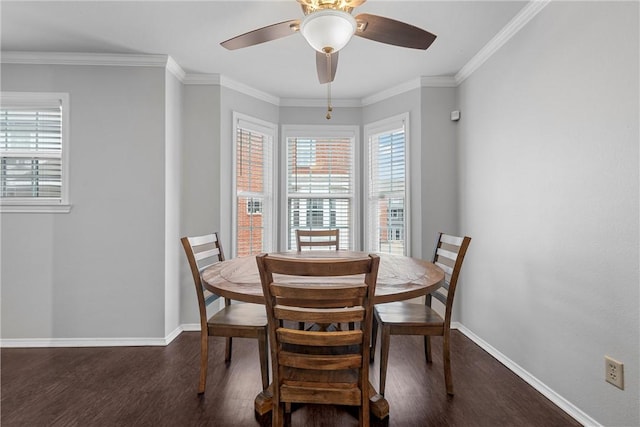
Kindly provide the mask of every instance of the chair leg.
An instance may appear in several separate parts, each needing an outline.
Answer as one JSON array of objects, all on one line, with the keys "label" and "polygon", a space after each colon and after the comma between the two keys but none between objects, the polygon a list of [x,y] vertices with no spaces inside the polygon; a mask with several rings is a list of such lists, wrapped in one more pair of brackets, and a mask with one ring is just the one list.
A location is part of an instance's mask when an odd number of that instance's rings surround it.
[{"label": "chair leg", "polygon": [[258,337],[259,353],[261,372],[263,390],[266,390],[269,386],[269,370],[267,337],[267,333],[265,329],[259,330]]},{"label": "chair leg", "polygon": [[225,362],[227,362],[227,363],[231,361],[232,351],[232,339],[231,337],[227,337],[226,339],[225,352]]},{"label": "chair leg", "polygon": [[426,335],[425,334],[424,339],[425,359],[427,363],[431,363],[432,362],[431,349],[431,343],[430,336]]},{"label": "chair leg", "polygon": [[373,363],[375,358],[375,353],[377,337],[378,326],[378,322],[374,314],[372,321],[371,339],[370,356],[370,363]]},{"label": "chair leg", "polygon": [[452,377],[450,355],[450,336],[449,331],[445,331],[443,338],[443,359],[445,382],[446,386],[447,394],[454,395]]},{"label": "chair leg", "polygon": [[305,322],[298,322],[298,329],[302,331],[306,330],[305,329]]},{"label": "chair leg", "polygon": [[381,330],[381,339],[380,362],[380,387],[379,391],[380,395],[384,396],[385,389],[386,383],[386,375],[388,363],[388,359],[390,343],[390,327],[382,325]]},{"label": "chair leg", "polygon": [[201,334],[201,353],[200,374],[198,390],[198,394],[204,394],[206,387],[207,372],[208,364],[208,336],[206,332]]},{"label": "chair leg", "polygon": [[272,427],[283,427],[284,425],[284,404],[280,403],[282,404],[274,404],[272,410]]},{"label": "chair leg", "polygon": [[[370,426],[370,410],[369,403],[368,392],[365,392],[363,398],[361,406],[359,408],[359,427],[366,427]],[[368,383],[364,386],[368,388]]]}]

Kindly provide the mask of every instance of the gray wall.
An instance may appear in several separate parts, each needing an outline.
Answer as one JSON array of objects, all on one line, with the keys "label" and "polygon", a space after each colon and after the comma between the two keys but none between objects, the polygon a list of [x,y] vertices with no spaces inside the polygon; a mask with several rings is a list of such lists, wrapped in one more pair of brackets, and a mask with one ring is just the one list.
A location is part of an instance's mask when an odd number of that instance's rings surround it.
[{"label": "gray wall", "polygon": [[[220,85],[184,85],[183,113],[182,180],[183,184],[181,202],[181,237],[200,235],[220,230],[220,174]],[[180,308],[181,323],[189,325],[195,324],[199,327],[198,309],[193,281],[186,257],[180,247]],[[176,239],[176,244],[180,245]]]},{"label": "gray wall", "polygon": [[70,198],[73,208],[69,214],[25,214],[3,213],[1,217],[2,235],[2,338],[95,338],[164,337],[165,227],[165,73],[164,68],[15,65],[3,64],[1,85],[3,91],[69,92],[70,96]]},{"label": "gray wall", "polygon": [[[640,426],[639,403],[639,251],[638,2],[552,2],[487,62],[460,86],[459,158],[461,231],[473,237],[464,269],[460,296],[462,324],[573,404],[606,426]],[[604,382],[604,358],[607,354],[625,363],[625,388],[624,392]]]}]

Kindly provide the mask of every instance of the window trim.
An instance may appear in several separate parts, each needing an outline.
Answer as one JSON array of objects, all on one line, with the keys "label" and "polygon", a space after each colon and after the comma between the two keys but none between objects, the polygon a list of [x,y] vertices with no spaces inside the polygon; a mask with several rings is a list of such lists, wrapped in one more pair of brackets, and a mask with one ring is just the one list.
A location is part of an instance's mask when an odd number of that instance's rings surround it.
[{"label": "window trim", "polygon": [[[404,221],[405,255],[410,257],[412,252],[411,231],[411,159],[410,147],[411,145],[410,132],[409,112],[406,112],[401,114],[370,123],[364,125],[363,154],[364,181],[363,186],[363,204],[367,207],[369,196],[370,188],[369,184],[370,180],[369,157],[370,153],[370,146],[369,141],[372,136],[393,130],[404,126],[405,142],[405,177],[404,200]],[[373,245],[368,231],[370,227],[368,215],[363,218],[363,224],[364,246],[365,250],[369,250]]]},{"label": "window trim", "polygon": [[[279,233],[280,250],[287,250],[288,213],[287,166],[287,138],[323,138],[328,137],[349,138],[353,139],[353,185],[351,221],[352,229],[348,246],[358,251],[362,246],[361,242],[362,224],[358,219],[362,213],[361,208],[361,198],[358,193],[361,186],[361,153],[360,126],[348,125],[282,125],[281,130],[279,161],[280,166],[277,171],[277,185],[282,196],[278,207],[279,219],[278,227]],[[319,198],[326,198],[323,194],[313,194]],[[334,198],[346,198],[336,196]]]},{"label": "window trim", "polygon": [[62,146],[61,163],[62,167],[61,176],[61,197],[53,199],[50,198],[34,199],[23,198],[18,200],[12,200],[0,198],[0,213],[68,213],[71,211],[69,181],[70,122],[69,93],[49,92],[6,92],[0,92],[0,104],[5,105],[9,104],[30,106],[53,101],[60,101],[62,110],[62,125],[61,142]]}]

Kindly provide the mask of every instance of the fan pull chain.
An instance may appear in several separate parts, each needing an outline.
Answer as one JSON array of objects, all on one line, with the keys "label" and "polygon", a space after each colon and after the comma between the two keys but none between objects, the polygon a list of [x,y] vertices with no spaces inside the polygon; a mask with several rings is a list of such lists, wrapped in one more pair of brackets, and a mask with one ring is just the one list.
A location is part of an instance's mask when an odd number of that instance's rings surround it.
[{"label": "fan pull chain", "polygon": [[331,119],[332,106],[331,105],[331,72],[332,68],[331,59],[331,54],[328,52],[326,53],[327,57],[327,75],[329,79],[328,83],[327,84],[327,112],[326,119],[329,120]]}]

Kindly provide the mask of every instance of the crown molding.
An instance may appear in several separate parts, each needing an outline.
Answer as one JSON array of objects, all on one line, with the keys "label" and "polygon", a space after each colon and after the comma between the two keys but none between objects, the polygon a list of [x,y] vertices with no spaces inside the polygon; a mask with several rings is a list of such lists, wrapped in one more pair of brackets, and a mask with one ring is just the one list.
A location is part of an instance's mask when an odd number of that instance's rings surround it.
[{"label": "crown molding", "polygon": [[7,64],[48,65],[75,65],[98,66],[121,66],[144,67],[162,67],[175,76],[182,82],[185,78],[186,74],[179,64],[170,55],[131,54],[87,53],[49,52],[13,52],[3,52],[0,56],[0,63]]},{"label": "crown molding", "polygon": [[182,68],[171,56],[167,56],[166,67],[167,71],[174,75],[180,82],[184,82],[186,75],[185,71]]},{"label": "crown molding", "polygon": [[221,78],[219,74],[189,74],[189,73],[185,75],[184,80],[182,80],[185,85],[221,85]]},{"label": "crown molding", "polygon": [[[327,108],[327,98],[321,98],[310,99],[300,98],[282,98],[280,101],[280,107],[316,107]],[[362,103],[360,99],[339,99],[333,98],[331,103],[332,107],[345,108],[358,108],[362,106]]]},{"label": "crown molding", "polygon": [[458,85],[456,81],[454,76],[422,76],[420,79],[420,87],[455,87]]},{"label": "crown molding", "polygon": [[221,74],[220,79],[220,85],[224,87],[228,88],[258,99],[272,104],[276,106],[280,106],[280,98],[236,81]]},{"label": "crown molding", "polygon": [[473,57],[463,66],[455,76],[456,85],[459,85],[482,65],[497,51],[518,32],[545,7],[549,4],[551,0],[531,0],[516,16]]},{"label": "crown molding", "polygon": [[376,94],[366,97],[362,98],[362,106],[365,106],[373,104],[392,97],[399,94],[412,90],[416,89],[420,87],[420,79],[416,78],[409,81],[382,91]]},{"label": "crown molding", "polygon": [[127,54],[89,53],[49,52],[9,52],[2,52],[0,58],[0,62],[4,64],[24,64],[47,65],[84,65],[107,66],[126,66],[149,67],[167,67],[169,55]]}]

